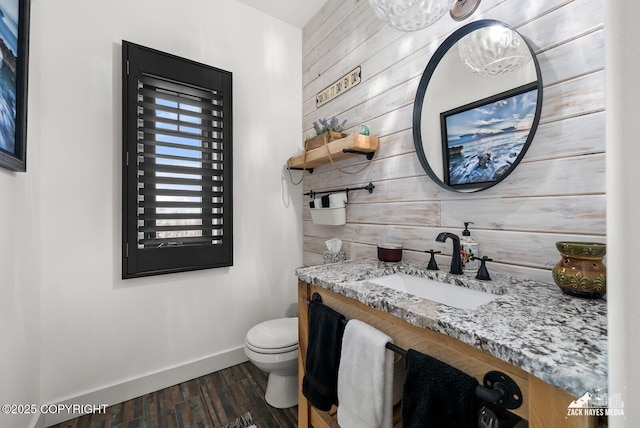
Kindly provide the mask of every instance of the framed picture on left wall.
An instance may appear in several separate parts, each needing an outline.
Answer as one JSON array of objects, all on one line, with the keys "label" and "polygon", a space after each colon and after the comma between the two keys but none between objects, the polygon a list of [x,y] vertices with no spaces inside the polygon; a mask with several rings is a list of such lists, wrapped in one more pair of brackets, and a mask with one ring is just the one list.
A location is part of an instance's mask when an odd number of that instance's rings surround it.
[{"label": "framed picture on left wall", "polygon": [[30,6],[31,0],[0,0],[0,52],[1,56],[0,65],[0,167],[15,171],[26,171],[27,90],[28,86],[28,59]]}]

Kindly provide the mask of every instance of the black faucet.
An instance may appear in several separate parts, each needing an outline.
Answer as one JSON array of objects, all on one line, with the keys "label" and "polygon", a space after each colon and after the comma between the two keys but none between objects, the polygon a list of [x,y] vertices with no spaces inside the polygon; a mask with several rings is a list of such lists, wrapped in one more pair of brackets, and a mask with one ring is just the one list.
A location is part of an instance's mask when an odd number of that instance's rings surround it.
[{"label": "black faucet", "polygon": [[451,238],[453,242],[453,249],[451,265],[450,269],[450,273],[458,275],[462,274],[462,265],[460,253],[460,238],[456,235],[452,233],[446,232],[442,232],[437,236],[436,241],[441,242],[445,242],[447,238]]}]

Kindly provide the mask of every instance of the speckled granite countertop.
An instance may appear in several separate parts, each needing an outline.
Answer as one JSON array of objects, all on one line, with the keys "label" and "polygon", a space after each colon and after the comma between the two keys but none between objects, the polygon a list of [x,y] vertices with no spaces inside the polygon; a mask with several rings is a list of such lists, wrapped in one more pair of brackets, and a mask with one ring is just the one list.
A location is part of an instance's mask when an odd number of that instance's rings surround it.
[{"label": "speckled granite countertop", "polygon": [[[357,300],[372,308],[388,312],[416,326],[427,328],[451,336],[524,370],[576,397],[580,397],[586,392],[606,393],[607,389],[607,313],[605,300],[583,299],[566,295],[554,284],[510,278],[491,272],[492,281],[478,281],[471,275],[451,275],[444,271],[426,271],[424,267],[410,262],[386,263],[375,260],[356,259],[340,263],[298,268],[295,273],[301,280]],[[374,284],[366,280],[392,274],[398,272],[424,277],[502,295],[491,302],[473,310],[455,308]]]}]

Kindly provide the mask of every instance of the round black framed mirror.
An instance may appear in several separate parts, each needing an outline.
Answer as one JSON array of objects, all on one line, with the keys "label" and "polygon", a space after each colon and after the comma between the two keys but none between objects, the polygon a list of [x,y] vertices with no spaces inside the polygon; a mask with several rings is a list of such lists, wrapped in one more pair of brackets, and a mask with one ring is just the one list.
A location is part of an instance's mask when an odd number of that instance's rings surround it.
[{"label": "round black framed mirror", "polygon": [[532,141],[540,119],[543,89],[540,67],[532,47],[516,30],[501,21],[491,20],[478,20],[458,29],[438,47],[426,67],[419,84],[413,109],[413,135],[417,156],[428,175],[441,186],[449,190],[461,192],[476,192],[496,185],[512,172],[524,156]]}]

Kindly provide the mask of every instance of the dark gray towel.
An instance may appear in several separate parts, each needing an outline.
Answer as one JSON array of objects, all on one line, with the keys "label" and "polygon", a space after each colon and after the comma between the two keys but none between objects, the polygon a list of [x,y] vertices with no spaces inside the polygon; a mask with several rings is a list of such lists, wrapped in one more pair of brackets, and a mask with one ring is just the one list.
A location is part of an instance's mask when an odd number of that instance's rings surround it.
[{"label": "dark gray towel", "polygon": [[474,392],[479,382],[474,378],[445,363],[411,349],[406,353],[406,364],[407,368],[403,387],[402,410],[402,420],[403,428],[475,428],[477,424],[477,414],[479,402]]},{"label": "dark gray towel", "polygon": [[337,404],[337,380],[342,341],[345,325],[344,316],[319,302],[312,300],[309,305],[310,309],[308,344],[303,382],[303,394],[313,406],[320,410],[327,411],[331,409],[332,405]]}]

